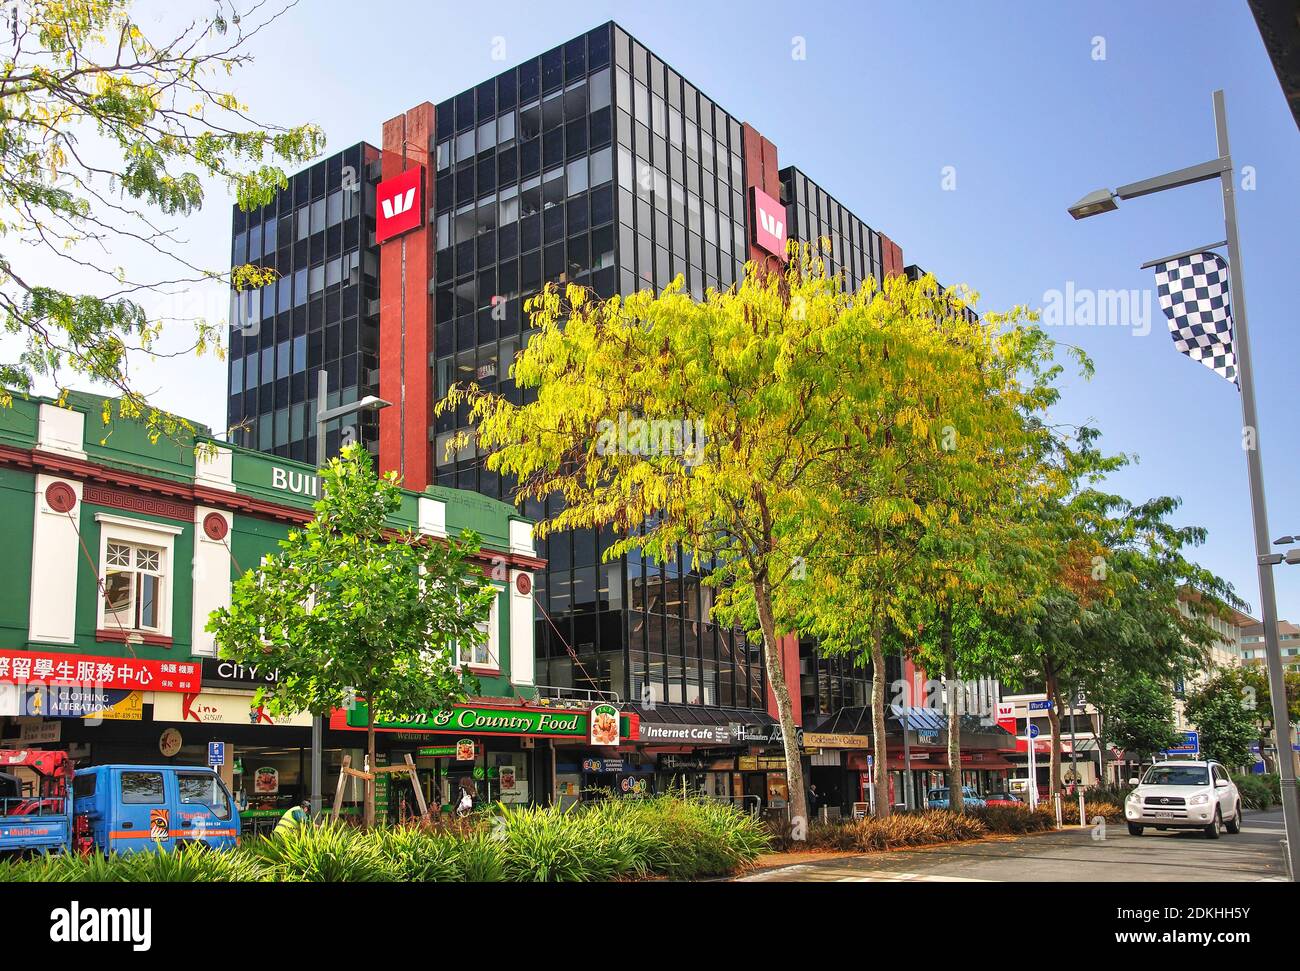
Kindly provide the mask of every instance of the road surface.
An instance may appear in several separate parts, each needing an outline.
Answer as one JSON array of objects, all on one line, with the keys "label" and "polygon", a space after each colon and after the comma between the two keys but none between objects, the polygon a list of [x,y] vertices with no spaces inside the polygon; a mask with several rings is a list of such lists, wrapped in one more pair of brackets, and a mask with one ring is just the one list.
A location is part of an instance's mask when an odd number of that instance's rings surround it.
[{"label": "road surface", "polygon": [[1137,883],[1175,881],[1253,881],[1285,879],[1285,866],[1278,840],[1283,836],[1281,809],[1263,813],[1247,813],[1241,833],[1208,840],[1200,832],[1156,832],[1148,828],[1142,837],[1129,836],[1124,825],[1108,825],[1104,839],[1094,839],[1090,830],[1074,828],[1012,840],[837,858],[761,871],[738,879],[749,882],[787,881],[802,882],[872,882],[1107,881]]}]

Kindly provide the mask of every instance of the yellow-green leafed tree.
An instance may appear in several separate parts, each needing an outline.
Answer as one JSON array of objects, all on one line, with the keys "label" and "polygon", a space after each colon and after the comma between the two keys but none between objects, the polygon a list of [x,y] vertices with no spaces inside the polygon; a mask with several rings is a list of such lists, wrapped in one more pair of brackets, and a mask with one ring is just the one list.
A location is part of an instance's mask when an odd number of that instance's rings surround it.
[{"label": "yellow-green leafed tree", "polygon": [[[1006,427],[989,421],[1000,394],[1011,411],[1025,403],[1015,373],[1038,353],[1038,341],[1017,330],[972,321],[932,284],[893,279],[851,295],[826,274],[815,252],[793,246],[784,272],[768,274],[749,264],[743,284],[697,302],[681,291],[680,279],[662,292],[598,301],[580,287],[549,287],[529,303],[534,331],[511,371],[518,387],[537,390],[521,406],[471,386],[452,387],[439,409],[466,407],[489,468],[518,481],[517,499],[563,498],[557,514],[537,524],[540,536],[556,530],[610,526],[623,539],[604,553],[608,560],[634,548],[664,562],[681,551],[714,572],[716,620],[742,625],[761,644],[782,729],[796,838],[806,823],[806,802],[789,681],[778,650],[780,634],[800,632],[801,617],[831,610],[823,596],[833,553],[852,549],[867,557],[887,557],[890,530],[903,523],[948,521],[950,498],[984,485],[976,460],[993,446],[946,449],[944,436],[952,432],[977,444]],[[925,468],[924,491],[911,486],[917,467]]]},{"label": "yellow-green leafed tree", "polygon": [[[249,264],[205,266],[187,243],[177,223],[201,209],[209,186],[221,186],[246,210],[267,204],[288,181],[280,165],[300,166],[324,148],[324,135],[317,125],[280,126],[257,121],[234,92],[234,74],[250,62],[249,43],[295,4],[215,2],[148,8],[139,17],[131,0],[27,0],[6,5],[5,40],[0,51],[0,335],[12,336],[0,357],[0,406],[44,381],[63,392],[74,383],[96,383],[119,395],[118,415],[144,421],[154,436],[193,429],[187,423],[152,406],[130,367],[134,363],[221,348],[225,316],[182,311],[206,285],[226,283],[235,291],[260,287],[277,277],[273,267]],[[164,335],[180,343],[159,343]]]},{"label": "yellow-green leafed tree", "polygon": [[[918,281],[889,280],[861,314],[861,415],[851,465],[835,470],[843,498],[836,503],[836,526],[811,549],[803,581],[780,593],[778,613],[795,616],[794,627],[819,641],[819,651],[871,663],[873,775],[877,816],[890,813],[886,739],[888,702],[915,703],[902,684],[889,685],[886,678],[886,645],[918,651],[932,677],[941,673],[951,681],[998,664],[1005,638],[964,637],[971,607],[1013,614],[1043,569],[1043,545],[1024,524],[1026,511],[1062,488],[1044,459],[1052,436],[1041,415],[1056,399],[1053,346],[1021,309],[978,317],[973,310],[974,295],[958,290],[941,291],[930,276]],[[950,748],[958,754],[958,735],[950,732]],[[962,619],[954,641],[954,612]]]}]

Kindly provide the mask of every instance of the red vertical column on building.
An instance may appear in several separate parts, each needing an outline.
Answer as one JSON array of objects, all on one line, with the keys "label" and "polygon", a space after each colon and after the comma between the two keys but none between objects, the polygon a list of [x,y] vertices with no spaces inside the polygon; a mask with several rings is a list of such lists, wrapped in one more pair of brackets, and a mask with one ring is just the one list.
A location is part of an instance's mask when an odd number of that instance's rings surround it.
[{"label": "red vertical column on building", "polygon": [[380,244],[380,323],[379,344],[380,396],[392,404],[379,413],[379,470],[400,472],[405,488],[420,491],[430,484],[433,464],[429,430],[433,424],[433,391],[430,361],[434,335],[433,300],[428,288],[434,266],[435,230],[426,215],[434,200],[435,167],[432,163],[430,147],[435,128],[433,104],[425,102],[383,124],[381,179],[386,180],[419,165],[425,171],[419,203],[423,208],[418,227]]},{"label": "red vertical column on building", "polygon": [[[783,669],[786,673],[794,721],[799,727],[804,724],[802,716],[802,697],[800,689],[799,666],[799,637],[793,634],[786,634],[778,636],[778,650],[781,657]],[[768,712],[775,720],[779,718],[775,695],[769,682],[767,689],[766,703]]]},{"label": "red vertical column on building", "polygon": [[881,242],[883,271],[886,277],[901,275],[905,267],[901,247],[883,234],[880,234]]},{"label": "red vertical column on building", "polygon": [[742,124],[743,133],[746,210],[745,214],[749,259],[762,265],[771,259],[774,266],[777,262],[774,257],[755,243],[754,225],[757,218],[748,190],[754,186],[776,200],[780,199],[780,183],[777,147],[746,122]]},{"label": "red vertical column on building", "polygon": [[[755,244],[754,226],[757,218],[748,190],[753,186],[776,200],[780,200],[781,190],[777,147],[748,123],[742,123],[743,132],[746,209],[745,213],[749,260],[777,268],[779,259]],[[778,648],[790,693],[794,720],[798,725],[803,725],[799,673],[799,644],[797,635],[785,634],[778,638]],[[774,719],[778,717],[775,695],[769,683],[767,688],[766,703],[768,712]]]}]

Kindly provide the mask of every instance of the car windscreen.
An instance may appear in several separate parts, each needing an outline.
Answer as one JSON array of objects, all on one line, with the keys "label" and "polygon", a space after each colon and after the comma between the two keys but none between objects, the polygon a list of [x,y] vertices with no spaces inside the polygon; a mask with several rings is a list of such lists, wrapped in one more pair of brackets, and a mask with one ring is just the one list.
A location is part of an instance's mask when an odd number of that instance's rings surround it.
[{"label": "car windscreen", "polygon": [[1203,766],[1156,766],[1149,769],[1143,781],[1143,785],[1194,786],[1203,786],[1209,783],[1208,769]]}]

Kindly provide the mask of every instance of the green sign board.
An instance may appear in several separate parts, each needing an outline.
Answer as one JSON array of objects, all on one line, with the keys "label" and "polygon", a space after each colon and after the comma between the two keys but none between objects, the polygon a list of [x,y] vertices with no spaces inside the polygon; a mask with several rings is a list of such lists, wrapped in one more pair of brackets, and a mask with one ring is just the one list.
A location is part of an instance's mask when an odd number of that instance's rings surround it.
[{"label": "green sign board", "polygon": [[[377,718],[375,727],[385,729],[442,733],[467,733],[484,735],[532,736],[587,739],[589,735],[589,714],[587,710],[457,707],[396,719]],[[358,703],[346,711],[346,724],[351,728],[365,729],[368,716],[364,703]],[[630,735],[630,720],[625,714],[619,717],[619,736],[625,740]]]}]

